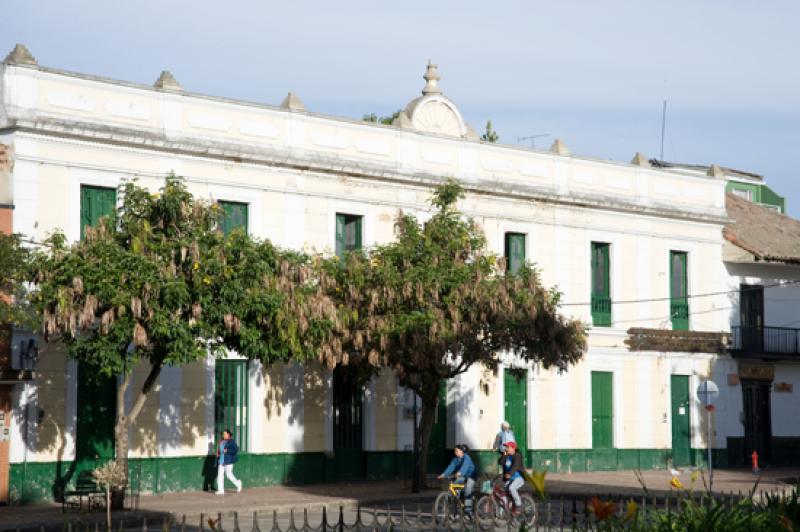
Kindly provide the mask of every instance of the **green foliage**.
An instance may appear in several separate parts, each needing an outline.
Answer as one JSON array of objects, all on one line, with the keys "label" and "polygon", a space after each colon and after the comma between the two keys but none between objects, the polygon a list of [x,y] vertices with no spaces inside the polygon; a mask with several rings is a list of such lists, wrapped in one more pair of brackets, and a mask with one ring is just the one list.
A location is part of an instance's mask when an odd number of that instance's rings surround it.
[{"label": "green foliage", "polygon": [[500,138],[496,131],[493,130],[492,124],[491,120],[487,121],[485,133],[481,136],[481,140],[485,142],[494,143],[498,142],[499,138]]},{"label": "green foliage", "polygon": [[378,123],[386,125],[391,125],[394,121],[399,115],[403,110],[397,110],[389,116],[379,116],[375,113],[366,114],[362,116],[362,120],[368,122]]},{"label": "green foliage", "polygon": [[542,287],[537,271],[529,265],[522,267],[517,275],[505,275],[504,260],[487,251],[485,237],[475,221],[461,215],[454,206],[465,193],[456,181],[447,181],[436,190],[431,201],[439,210],[424,225],[413,216],[400,213],[396,222],[397,239],[391,243],[349,253],[342,262],[331,259],[325,263],[326,273],[336,281],[328,287],[328,294],[338,302],[341,317],[342,357],[329,357],[329,364],[345,363],[393,369],[403,385],[417,392],[423,400],[423,413],[420,423],[423,444],[426,448],[441,381],[465,372],[476,362],[491,368],[498,364],[500,352],[511,351],[527,362],[538,361],[545,367],[564,369],[581,359],[586,345],[586,331],[583,323],[562,317],[558,312],[559,293]]},{"label": "green foliage", "polygon": [[761,502],[754,500],[752,491],[749,496],[734,500],[726,497],[712,497],[705,492],[697,496],[690,491],[682,492],[674,500],[667,500],[666,507],[644,511],[640,508],[629,511],[622,515],[618,512],[598,517],[597,512],[592,510],[591,522],[586,524],[586,529],[615,531],[620,530],[641,531],[688,532],[728,532],[742,530],[753,530],[783,532],[800,529],[800,492],[796,486],[791,493],[766,495]]},{"label": "green foliage", "polygon": [[425,395],[435,395],[440,380],[458,375],[477,362],[490,366],[497,365],[499,351],[514,350],[523,360],[540,362],[546,367],[564,369],[581,358],[585,345],[585,328],[582,323],[564,318],[557,313],[559,293],[542,287],[537,270],[527,265],[515,276],[505,275],[501,259],[487,251],[483,233],[473,220],[463,217],[454,207],[456,200],[464,195],[459,183],[448,181],[437,189],[431,202],[440,210],[424,225],[413,216],[401,214],[396,221],[398,236],[396,242],[349,254],[342,268],[336,268],[336,262],[328,262],[329,272],[337,281],[331,296],[339,300],[345,330],[345,350],[368,359],[375,365],[385,364],[396,369],[405,385],[417,382],[410,375],[421,376]]},{"label": "green foliage", "polygon": [[7,235],[0,232],[0,324],[12,324],[30,328],[35,327],[35,317],[27,301],[25,282],[27,278],[27,267],[30,251],[23,245],[21,234]]},{"label": "green foliage", "polygon": [[157,195],[131,181],[120,187],[121,205],[115,222],[105,218],[98,227],[88,229],[86,239],[68,246],[62,234],[54,235],[34,258],[35,305],[43,317],[45,338],[58,337],[66,343],[71,357],[88,363],[107,376],[131,372],[138,361],[146,360],[155,365],[180,365],[204,358],[208,351],[220,356],[228,346],[245,356],[269,362],[313,356],[331,321],[323,317],[326,311],[333,315],[332,306],[318,302],[317,289],[309,282],[309,258],[277,249],[268,242],[257,241],[238,230],[226,236],[219,229],[220,207],[194,199],[180,179],[170,175]]}]

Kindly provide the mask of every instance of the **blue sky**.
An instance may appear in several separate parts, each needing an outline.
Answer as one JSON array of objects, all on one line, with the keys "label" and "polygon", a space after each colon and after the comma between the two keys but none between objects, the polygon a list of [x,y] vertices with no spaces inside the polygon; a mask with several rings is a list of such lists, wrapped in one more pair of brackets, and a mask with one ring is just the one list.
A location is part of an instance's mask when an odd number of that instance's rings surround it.
[{"label": "blue sky", "polygon": [[545,147],[560,136],[575,154],[628,162],[637,150],[657,158],[660,144],[662,101],[668,99],[665,158],[671,161],[721,165],[763,174],[771,187],[787,199],[790,214],[800,219],[800,177],[794,157],[800,145],[800,3],[793,0],[764,2],[729,0],[503,2],[439,1],[372,2],[360,1],[230,2],[143,0],[137,2],[5,0],[0,25],[0,52],[5,53],[18,41],[26,44],[42,65],[151,84],[163,68],[171,70],[187,90],[278,105],[288,90],[298,93],[310,111],[356,117],[369,112],[388,114],[418,96],[427,59],[440,64],[441,85],[476,130],[481,130],[490,118],[504,143],[518,144],[518,137],[544,133],[536,147]]}]

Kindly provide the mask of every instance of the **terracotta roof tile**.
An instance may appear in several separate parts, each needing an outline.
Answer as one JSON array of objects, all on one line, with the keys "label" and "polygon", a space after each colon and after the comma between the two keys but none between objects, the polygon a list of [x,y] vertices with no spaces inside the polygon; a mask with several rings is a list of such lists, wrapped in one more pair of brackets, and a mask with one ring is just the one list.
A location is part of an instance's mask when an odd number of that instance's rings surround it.
[{"label": "terracotta roof tile", "polygon": [[757,260],[800,264],[800,221],[753,202],[748,201],[729,192],[726,196],[726,210],[731,222],[723,228],[723,237],[734,245],[754,255]]}]

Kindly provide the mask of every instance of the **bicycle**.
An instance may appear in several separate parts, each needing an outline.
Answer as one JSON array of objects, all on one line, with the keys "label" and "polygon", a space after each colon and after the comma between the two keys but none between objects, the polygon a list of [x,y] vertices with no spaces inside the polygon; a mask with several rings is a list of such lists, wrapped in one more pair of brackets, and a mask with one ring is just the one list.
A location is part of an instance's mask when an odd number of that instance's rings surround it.
[{"label": "bicycle", "polygon": [[475,509],[477,518],[482,521],[486,521],[498,519],[505,519],[509,520],[513,523],[519,523],[528,526],[532,525],[535,519],[536,515],[535,503],[532,496],[525,494],[520,494],[520,498],[522,503],[522,511],[515,515],[512,510],[513,506],[513,500],[507,492],[505,487],[505,483],[502,476],[497,476],[493,481],[491,493],[482,497],[477,500]]},{"label": "bicycle", "polygon": [[465,483],[457,483],[450,480],[447,490],[438,494],[434,502],[433,508],[435,517],[437,521],[445,521],[448,517],[453,518],[457,517],[463,512],[468,515],[469,514],[464,500],[462,500],[461,493],[465,487]]}]

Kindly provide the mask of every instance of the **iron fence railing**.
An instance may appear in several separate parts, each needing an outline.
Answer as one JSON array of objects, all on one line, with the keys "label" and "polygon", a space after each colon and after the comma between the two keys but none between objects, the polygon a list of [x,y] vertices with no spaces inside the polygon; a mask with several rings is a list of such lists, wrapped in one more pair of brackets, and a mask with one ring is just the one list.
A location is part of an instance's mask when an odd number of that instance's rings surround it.
[{"label": "iron fence railing", "polygon": [[732,350],[737,351],[743,355],[757,355],[761,354],[772,355],[800,355],[800,329],[783,327],[733,326],[731,336]]},{"label": "iron fence railing", "polygon": [[[442,531],[459,530],[481,532],[559,530],[590,530],[605,529],[607,523],[599,523],[591,510],[590,497],[583,496],[552,498],[537,502],[534,521],[526,525],[510,518],[471,518],[461,513],[439,517],[432,510],[430,504],[418,504],[411,508],[401,505],[388,505],[384,508],[364,507],[349,509],[341,506],[331,511],[324,507],[285,512],[253,512],[241,516],[237,511],[206,514],[192,517],[167,515],[155,517],[130,516],[120,519],[115,517],[111,529],[107,530],[103,512],[77,517],[65,516],[64,521],[50,526],[22,527],[16,528],[17,532],[44,532],[51,530],[74,532],[310,532]],[[646,520],[654,510],[679,512],[689,499],[701,504],[711,503],[711,498],[704,492],[683,492],[656,496],[599,496],[603,501],[614,504],[613,516],[622,518],[630,501],[636,502],[639,520]],[[731,505],[749,498],[750,493],[715,494],[716,501]],[[757,497],[766,497],[765,492]]]}]

